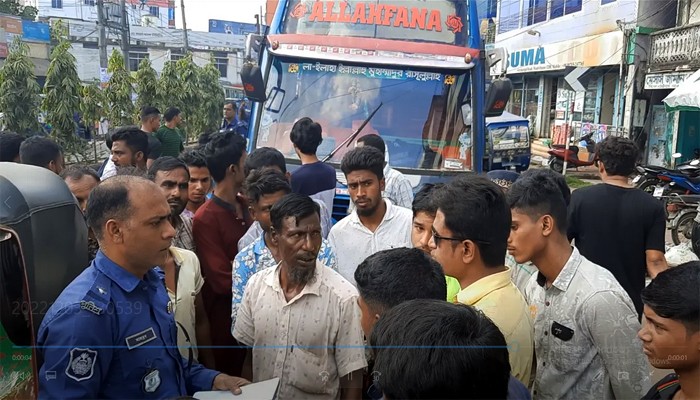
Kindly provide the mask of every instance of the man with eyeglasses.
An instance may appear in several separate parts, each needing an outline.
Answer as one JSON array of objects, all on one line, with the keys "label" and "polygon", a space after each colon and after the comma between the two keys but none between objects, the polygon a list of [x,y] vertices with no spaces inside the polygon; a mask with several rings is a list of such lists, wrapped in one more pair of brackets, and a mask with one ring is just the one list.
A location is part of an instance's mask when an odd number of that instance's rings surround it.
[{"label": "man with eyeglasses", "polygon": [[457,302],[475,307],[480,310],[494,322],[504,335],[509,348],[509,359],[513,376],[525,385],[529,386],[532,367],[534,338],[533,326],[528,306],[519,290],[511,281],[509,268],[504,265],[511,222],[511,217],[504,194],[499,186],[482,176],[469,175],[456,179],[437,190],[433,196],[437,210],[432,227],[432,236],[429,242],[431,254],[442,266],[446,275],[454,277],[459,281],[461,290],[457,295]]}]

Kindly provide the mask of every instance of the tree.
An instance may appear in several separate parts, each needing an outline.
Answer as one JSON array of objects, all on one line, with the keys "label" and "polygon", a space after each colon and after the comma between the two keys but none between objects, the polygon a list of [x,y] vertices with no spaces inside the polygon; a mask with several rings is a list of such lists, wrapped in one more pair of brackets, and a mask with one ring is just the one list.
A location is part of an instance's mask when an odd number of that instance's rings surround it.
[{"label": "tree", "polygon": [[124,65],[124,59],[121,52],[116,49],[114,49],[108,61],[108,73],[111,74],[106,91],[106,97],[109,103],[108,116],[110,126],[114,127],[133,124],[133,118],[135,111],[134,105],[132,101],[133,86],[131,77]]},{"label": "tree", "polygon": [[158,104],[157,95],[157,87],[158,81],[156,72],[152,67],[149,59],[145,58],[140,62],[139,67],[136,73],[136,82],[135,87],[137,95],[136,103],[137,113],[145,106],[155,106]]},{"label": "tree", "polygon": [[54,140],[63,147],[65,153],[76,155],[81,154],[84,143],[76,136],[77,122],[76,117],[80,110],[80,92],[82,84],[79,78],[76,66],[76,59],[70,52],[71,44],[65,36],[61,36],[62,31],[60,20],[56,30],[58,43],[51,53],[51,59],[47,73],[44,89],[44,97],[42,108],[46,114],[46,120],[52,126],[51,135]]},{"label": "tree", "polygon": [[107,101],[106,102],[105,93],[99,88],[99,82],[96,81],[92,83],[83,85],[81,89],[80,110],[83,120],[88,127],[92,127],[99,123],[105,114],[104,112]]},{"label": "tree", "polygon": [[176,62],[172,61],[167,61],[164,66],[163,70],[157,83],[157,103],[159,107],[163,112],[169,107],[177,107],[181,109],[183,108],[183,104],[181,97],[183,90],[176,66]]},{"label": "tree", "polygon": [[178,78],[181,83],[180,94],[181,105],[180,110],[184,115],[186,121],[181,129],[185,132],[185,138],[188,139],[189,131],[193,131],[196,137],[201,133],[200,129],[202,125],[202,116],[200,111],[201,103],[201,89],[199,83],[199,77],[201,68],[195,64],[191,53],[188,54],[177,62],[176,66]]},{"label": "tree", "polygon": [[0,13],[8,14],[20,17],[25,20],[30,20],[32,21],[36,19],[38,12],[38,8],[31,6],[22,6],[18,0],[0,0]]},{"label": "tree", "polygon": [[36,81],[33,70],[34,66],[28,55],[29,47],[17,37],[12,44],[11,49],[5,62],[0,70],[0,112],[4,113],[3,122],[7,129],[24,134],[35,132],[39,129],[38,118],[38,107],[40,100],[40,88]]},{"label": "tree", "polygon": [[195,132],[200,133],[216,131],[220,126],[222,118],[222,110],[225,99],[225,94],[220,82],[220,73],[213,60],[203,68],[200,73],[199,86],[201,97],[200,107],[198,109],[201,114],[202,126]]}]

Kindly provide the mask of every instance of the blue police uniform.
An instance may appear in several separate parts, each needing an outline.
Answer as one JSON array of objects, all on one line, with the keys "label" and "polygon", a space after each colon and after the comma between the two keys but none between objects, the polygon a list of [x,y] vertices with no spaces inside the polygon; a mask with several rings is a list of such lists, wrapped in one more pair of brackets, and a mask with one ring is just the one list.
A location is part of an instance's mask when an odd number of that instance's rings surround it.
[{"label": "blue police uniform", "polygon": [[44,361],[39,373],[39,398],[173,398],[205,390],[212,390],[213,380],[219,372],[207,369],[196,363],[189,365],[177,349],[176,328],[162,274],[152,269],[141,280],[114,263],[99,250],[93,263],[65,288],[44,318],[39,330],[37,344]]}]

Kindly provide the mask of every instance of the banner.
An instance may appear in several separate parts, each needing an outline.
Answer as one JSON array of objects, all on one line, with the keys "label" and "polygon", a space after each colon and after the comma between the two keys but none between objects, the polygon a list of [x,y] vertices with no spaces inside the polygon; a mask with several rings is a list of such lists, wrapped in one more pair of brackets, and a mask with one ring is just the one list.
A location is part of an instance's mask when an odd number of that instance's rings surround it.
[{"label": "banner", "polygon": [[28,21],[22,21],[22,26],[23,30],[22,34],[23,40],[41,42],[50,43],[50,29],[47,23]]}]

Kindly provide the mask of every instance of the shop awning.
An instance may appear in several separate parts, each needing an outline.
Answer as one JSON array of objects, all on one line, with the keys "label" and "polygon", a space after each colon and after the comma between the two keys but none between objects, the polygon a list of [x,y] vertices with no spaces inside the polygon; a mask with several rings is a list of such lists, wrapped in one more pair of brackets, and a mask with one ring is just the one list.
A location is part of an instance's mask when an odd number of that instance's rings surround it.
[{"label": "shop awning", "polygon": [[665,104],[667,112],[680,111],[700,111],[700,70],[699,70],[692,74],[667,96],[663,101]]}]

